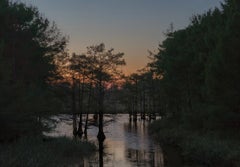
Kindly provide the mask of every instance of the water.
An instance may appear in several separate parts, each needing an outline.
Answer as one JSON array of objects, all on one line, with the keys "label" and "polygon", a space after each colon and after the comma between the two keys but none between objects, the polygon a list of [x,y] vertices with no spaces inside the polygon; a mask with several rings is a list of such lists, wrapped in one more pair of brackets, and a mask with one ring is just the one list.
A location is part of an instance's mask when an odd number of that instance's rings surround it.
[{"label": "water", "polygon": [[[148,121],[139,120],[136,122],[130,122],[127,114],[122,114],[118,115],[106,115],[104,118],[105,122],[104,131],[106,136],[106,140],[104,142],[104,150],[103,154],[97,152],[93,157],[85,158],[83,163],[75,165],[77,166],[90,167],[104,166],[105,167],[136,167],[134,166],[143,167],[164,167],[163,153],[160,145],[151,138],[148,133]],[[72,137],[72,121],[70,116],[64,115],[55,117],[55,119],[61,120],[53,131],[47,134],[51,136],[65,136]],[[88,130],[88,136],[87,140],[91,141],[97,144],[97,138],[96,138],[98,131],[97,125],[91,124]]]}]

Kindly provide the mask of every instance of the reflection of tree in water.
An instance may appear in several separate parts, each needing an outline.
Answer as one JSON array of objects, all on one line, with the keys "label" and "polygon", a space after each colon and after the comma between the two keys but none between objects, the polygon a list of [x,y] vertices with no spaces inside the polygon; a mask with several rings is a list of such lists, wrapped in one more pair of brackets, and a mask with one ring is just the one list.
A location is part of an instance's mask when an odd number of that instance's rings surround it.
[{"label": "reflection of tree in water", "polygon": [[[157,149],[155,145],[154,151],[152,148],[152,151],[146,151],[149,150],[154,146],[152,142],[148,138],[148,132],[147,130],[148,122],[144,121],[129,121],[129,123],[124,124],[125,134],[126,138],[131,138],[136,139],[132,141],[131,140],[132,144],[128,145],[126,149],[126,156],[128,160],[136,166],[144,166],[144,167],[148,166],[155,167],[164,167],[164,163],[162,151],[160,147],[160,145]],[[131,134],[135,136],[127,136]],[[130,139],[125,139],[128,140]]]},{"label": "reflection of tree in water", "polygon": [[113,155],[108,153],[104,150],[108,147],[104,142],[99,142],[97,143],[98,145],[98,150],[95,155],[91,156],[93,157],[89,157],[85,159],[84,160],[84,164],[85,165],[81,166],[83,164],[80,164],[80,167],[100,167],[104,167],[104,164],[108,164],[111,160],[112,162],[112,157]]},{"label": "reflection of tree in water", "polygon": [[127,157],[129,160],[129,161],[134,163],[138,166],[141,165],[139,166],[144,166],[148,163],[147,159],[148,159],[146,156],[147,152],[144,150],[138,150],[132,149],[128,149],[127,152]]},{"label": "reflection of tree in water", "polygon": [[99,141],[99,167],[103,167],[103,150],[104,146],[103,145],[103,141]]},{"label": "reflection of tree in water", "polygon": [[[84,158],[83,162],[79,161],[76,166],[91,167],[95,167],[104,166],[108,167],[113,166],[123,166],[159,167],[163,167],[163,157],[161,147],[153,142],[149,136],[148,129],[149,121],[138,120],[137,122],[131,121],[133,122],[128,122],[128,115],[106,115],[104,118],[105,132],[109,135],[106,141],[104,141],[104,148],[102,152],[97,151],[96,153],[90,157]],[[89,120],[88,125],[89,131],[88,136],[83,136],[80,140],[87,140],[94,141],[98,147],[98,144],[95,134],[97,133],[98,125],[98,121],[93,119],[93,114],[89,114]],[[61,120],[65,120],[67,127],[64,133],[68,132],[71,137],[72,133],[71,134],[72,127],[72,117],[65,118],[60,117]],[[83,115],[83,119],[85,119],[85,115]]]}]

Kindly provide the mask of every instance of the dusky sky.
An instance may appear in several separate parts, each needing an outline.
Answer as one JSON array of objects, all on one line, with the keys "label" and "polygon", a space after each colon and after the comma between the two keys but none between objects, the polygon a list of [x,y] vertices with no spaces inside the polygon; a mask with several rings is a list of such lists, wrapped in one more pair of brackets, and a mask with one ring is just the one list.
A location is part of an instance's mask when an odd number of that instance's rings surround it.
[{"label": "dusky sky", "polygon": [[189,23],[192,16],[196,14],[201,14],[216,7],[220,7],[220,3],[225,0],[17,0],[37,7],[43,15],[56,23],[63,33],[65,35],[69,36],[69,52],[84,53],[87,46],[98,44],[102,42],[106,44],[106,48],[114,48],[116,52],[124,52],[127,65],[123,70],[128,74],[134,72],[138,69],[142,68],[148,63],[148,50],[152,51],[156,51],[159,45],[165,38],[163,33],[168,29],[172,22],[175,30],[176,30],[186,27]]}]

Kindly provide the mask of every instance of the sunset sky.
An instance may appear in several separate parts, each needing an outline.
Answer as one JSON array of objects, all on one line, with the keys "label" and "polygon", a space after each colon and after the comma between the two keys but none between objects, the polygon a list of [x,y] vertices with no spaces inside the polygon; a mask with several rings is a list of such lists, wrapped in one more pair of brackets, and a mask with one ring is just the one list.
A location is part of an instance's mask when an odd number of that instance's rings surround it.
[{"label": "sunset sky", "polygon": [[223,0],[20,0],[23,2],[37,6],[44,15],[52,21],[55,21],[58,26],[64,34],[70,37],[69,47],[69,52],[84,53],[87,46],[97,44],[104,42],[107,48],[114,48],[116,52],[124,52],[127,65],[123,70],[128,74],[137,70],[145,66],[148,60],[147,58],[148,50],[156,51],[159,43],[161,43],[164,39],[163,33],[168,29],[170,24],[173,23],[174,29],[177,30],[187,26],[192,15],[196,14],[200,14],[210,9],[220,5]]}]

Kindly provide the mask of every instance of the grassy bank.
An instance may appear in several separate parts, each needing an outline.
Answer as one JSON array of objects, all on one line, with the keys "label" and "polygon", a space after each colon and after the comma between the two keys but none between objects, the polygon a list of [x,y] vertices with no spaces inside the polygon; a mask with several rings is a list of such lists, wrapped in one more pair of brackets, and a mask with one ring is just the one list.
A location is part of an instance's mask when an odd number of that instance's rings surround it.
[{"label": "grassy bank", "polygon": [[94,144],[88,142],[84,142],[76,140],[69,139],[65,137],[56,138],[52,138],[34,137],[24,137],[13,143],[4,144],[0,144],[0,167],[16,167],[14,166],[22,167],[44,167],[48,166],[49,167],[70,166],[75,164],[79,164],[83,163],[83,158],[89,156],[95,152],[96,148]]},{"label": "grassy bank", "polygon": [[202,164],[207,166],[236,167],[240,167],[240,141],[236,138],[226,132],[222,131],[208,131],[200,132],[202,131],[192,130],[186,129],[178,125],[166,126],[165,122],[160,120],[161,121],[157,121],[150,125],[150,133],[154,135],[161,143],[169,144],[176,147],[180,150],[182,156],[186,164]]}]

